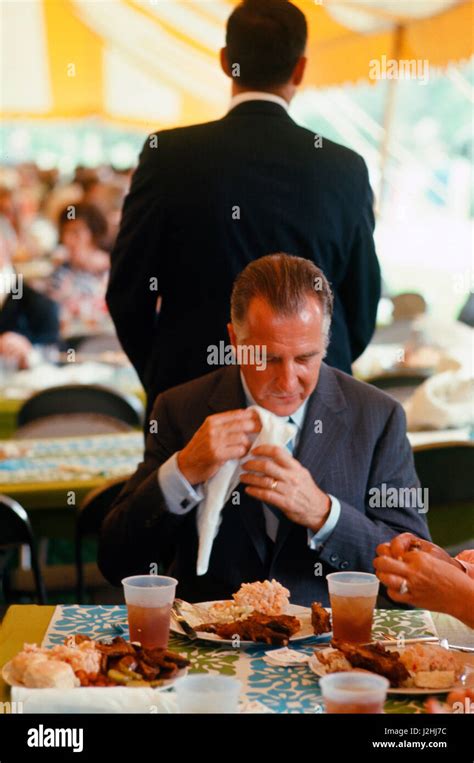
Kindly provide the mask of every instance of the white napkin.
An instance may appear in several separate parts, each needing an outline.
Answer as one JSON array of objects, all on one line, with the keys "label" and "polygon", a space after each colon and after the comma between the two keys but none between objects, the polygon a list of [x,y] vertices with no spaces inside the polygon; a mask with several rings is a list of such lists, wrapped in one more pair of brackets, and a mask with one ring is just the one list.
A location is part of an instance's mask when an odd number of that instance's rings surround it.
[{"label": "white napkin", "polygon": [[305,664],[309,661],[309,655],[287,648],[289,647],[284,647],[271,651],[265,652],[264,661],[268,664],[280,667],[287,667]]},{"label": "white napkin", "polygon": [[[81,687],[70,689],[34,689],[22,687],[11,687],[11,700],[22,705],[15,705],[25,714],[65,714],[136,713],[159,714],[175,714],[179,712],[176,695],[173,689],[160,693],[153,689],[134,687]],[[248,714],[273,713],[274,711],[257,700],[247,700],[243,698],[239,704],[239,713]]]},{"label": "white napkin", "polygon": [[[243,463],[252,457],[248,455],[239,460],[235,459],[227,461],[212,478],[203,485],[204,498],[199,507],[197,517],[197,522],[199,541],[199,547],[197,565],[197,575],[203,575],[207,572],[214,539],[218,530],[221,512],[234,489],[238,485]],[[270,445],[285,446],[295,436],[297,429],[295,425],[263,408],[258,406],[250,407],[257,412],[261,420],[262,428],[256,437],[253,446]]]},{"label": "white napkin", "polygon": [[22,713],[146,713],[167,714],[176,712],[176,703],[174,693],[157,691],[151,688],[142,687],[80,687],[69,689],[28,688],[16,686],[11,688],[11,699],[17,703],[21,702]]},{"label": "white napkin", "polygon": [[463,372],[446,371],[446,372],[432,376],[416,389],[413,395],[405,402],[404,406],[407,416],[408,429],[412,430],[423,429],[435,429],[460,428],[474,423],[474,395],[473,380]]}]

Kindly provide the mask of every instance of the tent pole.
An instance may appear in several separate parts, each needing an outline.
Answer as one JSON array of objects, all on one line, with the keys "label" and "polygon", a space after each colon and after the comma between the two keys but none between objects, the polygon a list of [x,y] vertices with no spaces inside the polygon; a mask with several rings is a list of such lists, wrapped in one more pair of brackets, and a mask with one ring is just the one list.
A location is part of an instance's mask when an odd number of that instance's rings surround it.
[{"label": "tent pole", "polygon": [[[382,212],[387,191],[386,173],[390,152],[390,143],[391,131],[395,109],[397,89],[397,79],[387,79],[387,90],[384,110],[383,125],[383,135],[380,150],[380,175],[379,198],[378,209],[380,214]],[[397,26],[394,35],[392,54],[392,58],[398,62],[401,55],[404,30],[402,26]]]}]

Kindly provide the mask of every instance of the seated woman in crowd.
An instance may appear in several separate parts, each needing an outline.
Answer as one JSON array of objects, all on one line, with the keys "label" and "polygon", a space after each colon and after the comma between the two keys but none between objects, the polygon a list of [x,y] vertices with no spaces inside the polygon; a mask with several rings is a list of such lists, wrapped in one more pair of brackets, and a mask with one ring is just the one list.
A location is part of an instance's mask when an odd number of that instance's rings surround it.
[{"label": "seated woman in crowd", "polygon": [[389,596],[395,601],[452,615],[474,629],[474,550],[464,551],[455,558],[450,557],[442,548],[428,541],[420,539],[409,533],[404,533],[393,538],[391,542],[382,544],[377,547],[377,557],[374,561],[374,566],[377,576],[386,587]]},{"label": "seated woman in crowd", "polygon": [[67,333],[76,322],[91,328],[105,328],[111,324],[107,311],[105,299],[110,261],[108,253],[100,248],[101,241],[107,232],[107,223],[100,210],[91,205],[81,203],[65,207],[59,217],[59,236],[64,248],[65,261],[51,274],[47,287],[47,294],[59,303],[62,332]]},{"label": "seated woman in crowd", "polygon": [[0,228],[0,357],[11,359],[13,368],[27,369],[34,362],[35,354],[33,345],[46,345],[57,344],[59,340],[59,318],[57,305],[51,300],[33,289],[23,282],[22,273],[18,274],[11,265],[12,254],[10,242]]}]

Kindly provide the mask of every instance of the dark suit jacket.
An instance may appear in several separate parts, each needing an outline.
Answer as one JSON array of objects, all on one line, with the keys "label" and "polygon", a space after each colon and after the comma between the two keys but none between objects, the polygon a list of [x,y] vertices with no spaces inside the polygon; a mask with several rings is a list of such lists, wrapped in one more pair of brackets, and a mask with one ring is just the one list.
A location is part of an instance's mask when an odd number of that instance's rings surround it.
[{"label": "dark suit jacket", "polygon": [[46,296],[23,284],[23,293],[21,299],[13,298],[9,294],[0,310],[0,334],[11,331],[23,335],[33,344],[56,344],[59,340],[59,310],[58,305]]},{"label": "dark suit jacket", "polygon": [[[364,351],[373,333],[380,292],[380,273],[373,240],[373,200],[365,163],[357,153],[324,138],[322,147],[315,147],[315,133],[296,124],[279,104],[254,100],[239,105],[218,121],[158,132],[158,148],[145,143],[124,207],[120,232],[113,253],[107,301],[121,344],[138,372],[152,404],[158,392],[216,369],[207,364],[207,346],[228,340],[229,298],[235,277],[251,261],[268,254],[281,251],[311,259],[323,270],[336,293],[332,337],[325,362],[350,374],[352,362]],[[160,316],[156,316],[157,291],[149,288],[151,279],[156,277],[163,301]]]},{"label": "dark suit jacket", "polygon": [[[307,547],[307,529],[283,518],[274,546],[267,541],[262,504],[242,493],[241,506],[234,506],[231,499],[223,509],[222,522],[213,546],[208,573],[196,577],[197,540],[196,508],[184,516],[173,515],[168,511],[157,480],[157,467],[186,444],[208,415],[245,406],[245,399],[237,367],[228,367],[167,391],[157,398],[152,414],[158,423],[158,434],[148,435],[144,461],[127,484],[103,524],[99,553],[99,567],[109,580],[117,585],[123,576],[150,572],[150,564],[164,563],[170,573],[179,580],[178,595],[192,601],[230,598],[243,582],[275,578],[290,589],[292,602],[307,605],[316,599],[328,604],[326,574],[340,570],[373,571],[372,563],[377,545],[404,531],[410,531],[424,538],[429,538],[424,516],[415,509],[375,509],[368,505],[368,490],[384,483],[389,487],[410,487],[418,485],[411,448],[406,437],[405,417],[401,406],[386,394],[322,363],[318,385],[309,400],[302,432],[294,455],[310,472],[321,489],[337,497],[341,503],[341,515],[335,529],[319,553]],[[314,434],[315,419],[322,422],[322,433]],[[322,576],[315,566],[322,562]]]}]

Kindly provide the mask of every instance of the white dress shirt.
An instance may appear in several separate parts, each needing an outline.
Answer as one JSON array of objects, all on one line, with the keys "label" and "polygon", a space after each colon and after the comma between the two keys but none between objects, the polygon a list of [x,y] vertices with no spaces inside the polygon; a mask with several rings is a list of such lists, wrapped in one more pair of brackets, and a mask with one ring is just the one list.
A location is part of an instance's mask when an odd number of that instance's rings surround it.
[{"label": "white dress shirt", "polygon": [[281,106],[287,111],[289,107],[289,103],[282,97],[274,94],[262,91],[248,91],[238,94],[232,97],[230,103],[229,110],[242,103],[255,100],[266,101],[276,103]]}]

